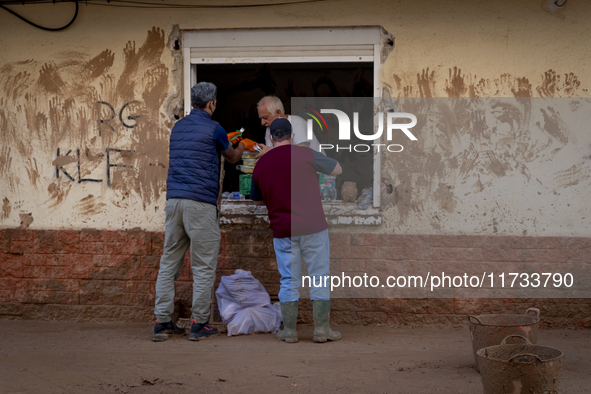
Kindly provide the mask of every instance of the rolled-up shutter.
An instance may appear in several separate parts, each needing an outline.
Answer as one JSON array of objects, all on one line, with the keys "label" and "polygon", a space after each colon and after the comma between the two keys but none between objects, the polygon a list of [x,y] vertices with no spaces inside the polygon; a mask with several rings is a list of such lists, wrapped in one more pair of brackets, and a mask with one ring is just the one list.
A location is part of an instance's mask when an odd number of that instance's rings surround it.
[{"label": "rolled-up shutter", "polygon": [[381,28],[377,27],[364,27],[362,28],[300,28],[278,29],[238,29],[216,30],[187,30],[183,32],[183,46],[188,53],[192,64],[205,63],[299,62],[356,61],[374,61],[375,45],[379,43]]}]

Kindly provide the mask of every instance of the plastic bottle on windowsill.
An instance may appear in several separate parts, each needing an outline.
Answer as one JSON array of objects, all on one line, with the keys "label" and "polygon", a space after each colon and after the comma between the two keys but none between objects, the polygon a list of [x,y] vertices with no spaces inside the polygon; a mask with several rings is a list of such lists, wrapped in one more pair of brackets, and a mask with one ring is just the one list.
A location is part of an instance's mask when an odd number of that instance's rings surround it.
[{"label": "plastic bottle on windowsill", "polygon": [[373,189],[371,188],[365,188],[362,190],[362,194],[357,200],[357,207],[362,210],[366,210],[371,207],[373,198]]},{"label": "plastic bottle on windowsill", "polygon": [[325,186],[323,191],[322,198],[325,201],[335,201],[337,197],[337,193],[335,185],[336,176],[325,175]]},{"label": "plastic bottle on windowsill", "polygon": [[318,172],[317,175],[319,183],[320,193],[321,199],[323,199],[323,194],[325,186],[325,174],[321,173]]},{"label": "plastic bottle on windowsill", "polygon": [[239,192],[232,192],[227,199],[236,201],[241,200],[245,200],[245,196],[243,195]]}]

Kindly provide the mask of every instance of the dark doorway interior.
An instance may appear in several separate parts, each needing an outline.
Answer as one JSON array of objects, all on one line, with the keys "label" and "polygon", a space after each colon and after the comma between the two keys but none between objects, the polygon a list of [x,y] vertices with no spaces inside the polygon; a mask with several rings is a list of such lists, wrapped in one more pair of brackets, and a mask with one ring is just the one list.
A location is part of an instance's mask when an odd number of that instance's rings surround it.
[{"label": "dark doorway interior", "polygon": [[[245,128],[244,136],[264,144],[265,128],[261,126],[256,109],[257,102],[265,95],[276,95],[283,101],[286,113],[291,114],[291,97],[373,97],[373,62],[348,63],[338,62],[336,63],[277,63],[255,64],[197,64],[197,82],[205,81],[214,83],[218,88],[218,105],[213,117],[217,121],[229,132]],[[360,158],[358,153],[354,161],[347,151],[328,151],[327,155],[336,158],[343,167],[343,174],[337,178],[337,190],[340,198],[340,189],[343,181],[356,181],[360,193],[362,188],[371,186],[373,177],[373,156],[371,152]],[[238,177],[240,173],[233,164],[226,163],[225,168],[226,173],[222,191],[237,191],[239,187]],[[337,136],[317,135],[321,143],[338,143],[330,139]]]}]

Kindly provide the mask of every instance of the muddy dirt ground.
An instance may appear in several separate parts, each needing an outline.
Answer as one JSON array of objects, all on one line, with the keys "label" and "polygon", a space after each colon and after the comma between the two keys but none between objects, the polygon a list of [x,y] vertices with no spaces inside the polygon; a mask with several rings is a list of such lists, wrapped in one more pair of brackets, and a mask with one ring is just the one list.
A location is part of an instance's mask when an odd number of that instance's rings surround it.
[{"label": "muddy dirt ground", "polygon": [[[338,392],[349,393],[482,393],[480,375],[473,367],[468,326],[411,328],[373,327],[338,327],[344,338],[336,343],[316,344],[311,341],[313,328],[299,325],[300,343],[288,344],[276,340],[273,334],[228,337],[224,334],[198,342],[189,342],[186,337],[155,343],[150,340],[152,326],[147,324],[82,323],[21,321],[0,321],[0,393],[209,393],[213,392],[234,393]],[[562,393],[591,393],[591,330],[541,330],[538,343],[561,349],[564,353]]]}]

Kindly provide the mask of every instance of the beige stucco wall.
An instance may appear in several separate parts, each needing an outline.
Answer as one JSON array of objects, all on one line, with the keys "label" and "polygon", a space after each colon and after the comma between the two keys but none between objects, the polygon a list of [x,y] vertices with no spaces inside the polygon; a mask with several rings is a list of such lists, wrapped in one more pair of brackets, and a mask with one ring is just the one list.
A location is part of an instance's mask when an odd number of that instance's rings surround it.
[{"label": "beige stucco wall", "polygon": [[[1,227],[16,227],[31,214],[31,228],[98,228],[121,229],[139,227],[150,230],[162,230],[167,160],[167,138],[180,93],[178,52],[173,51],[168,39],[176,23],[182,28],[208,28],[381,25],[396,37],[396,48],[382,68],[382,80],[394,96],[473,96],[486,97],[521,96],[586,97],[591,84],[591,24],[591,3],[571,0],[561,9],[550,9],[548,0],[500,1],[332,1],[266,8],[163,10],[130,9],[81,5],[79,19],[64,32],[48,33],[29,26],[6,12],[0,12],[0,96],[0,171]],[[398,192],[383,196],[383,226],[368,231],[398,233],[493,234],[591,236],[587,197],[591,184],[591,134],[585,126],[569,120],[559,136],[536,133],[519,142],[535,146],[538,140],[553,146],[533,158],[511,146],[511,134],[502,143],[486,141],[466,133],[441,145],[441,135],[425,135],[403,156],[383,155],[384,184],[393,184]],[[70,20],[72,4],[12,6],[15,10],[38,23],[57,26]],[[491,167],[491,150],[500,161],[504,172]],[[128,152],[109,151],[109,163],[134,167],[107,166],[107,149],[132,150]],[[72,182],[62,170],[56,178],[56,164],[73,177]],[[426,155],[433,153],[441,159],[436,163]],[[77,148],[80,152],[80,180],[78,169]]]}]

